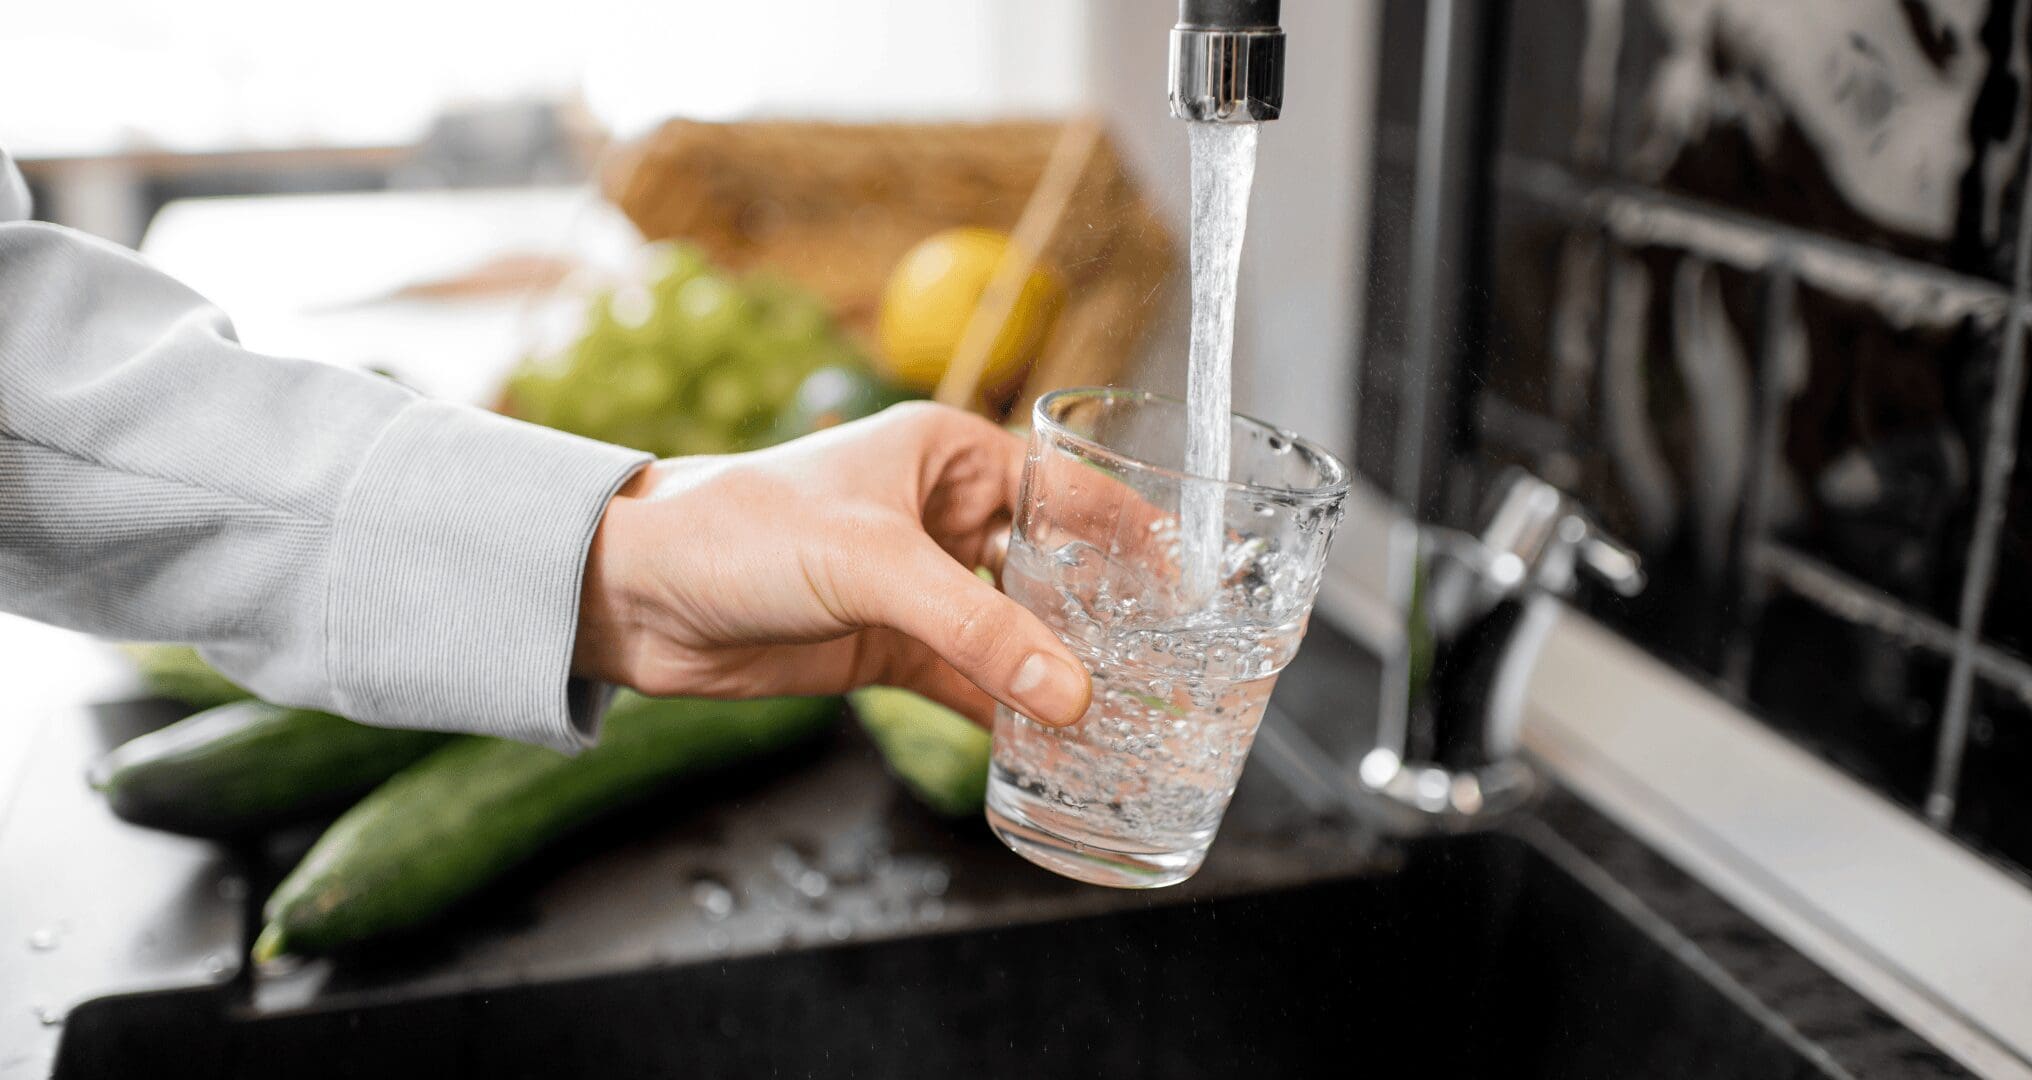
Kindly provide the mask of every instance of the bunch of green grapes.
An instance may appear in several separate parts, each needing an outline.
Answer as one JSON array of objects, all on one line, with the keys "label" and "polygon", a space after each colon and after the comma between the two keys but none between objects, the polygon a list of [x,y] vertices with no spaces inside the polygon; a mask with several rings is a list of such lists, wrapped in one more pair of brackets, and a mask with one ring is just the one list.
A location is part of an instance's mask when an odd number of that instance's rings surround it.
[{"label": "bunch of green grapes", "polygon": [[656,245],[646,254],[642,279],[594,296],[581,338],[557,356],[525,361],[509,379],[504,409],[518,418],[664,456],[738,451],[764,445],[778,437],[777,419],[808,374],[825,366],[867,367],[864,357],[842,333],[818,298],[787,281],[759,274],[737,278],[712,267],[698,249],[681,245]]}]

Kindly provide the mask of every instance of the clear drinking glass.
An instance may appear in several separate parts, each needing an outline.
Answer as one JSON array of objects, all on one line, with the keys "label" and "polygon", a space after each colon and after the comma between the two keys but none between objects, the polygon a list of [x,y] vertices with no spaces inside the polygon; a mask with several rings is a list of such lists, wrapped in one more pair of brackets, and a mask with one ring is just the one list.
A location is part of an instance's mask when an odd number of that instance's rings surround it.
[{"label": "clear drinking glass", "polygon": [[[1278,674],[1298,648],[1348,487],[1348,470],[1338,459],[1307,440],[1237,414],[1232,420],[1230,481],[1185,474],[1186,404],[1176,399],[1134,390],[1071,389],[1039,399],[1003,579],[1004,591],[1049,624],[1093,674],[1093,705],[1076,726],[1053,730],[1003,707],[995,724],[986,817],[1010,849],[1060,874],[1095,884],[1146,889],[1181,882],[1198,870],[1226,809]],[[1220,507],[1218,569],[1212,594],[1189,569],[1212,544],[1182,535],[1181,508]]]}]

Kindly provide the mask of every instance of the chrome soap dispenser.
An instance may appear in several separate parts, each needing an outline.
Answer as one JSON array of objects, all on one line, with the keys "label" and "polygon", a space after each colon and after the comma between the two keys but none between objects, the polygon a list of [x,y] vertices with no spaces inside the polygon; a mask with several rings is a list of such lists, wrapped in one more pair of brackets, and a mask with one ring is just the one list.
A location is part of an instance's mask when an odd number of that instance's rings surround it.
[{"label": "chrome soap dispenser", "polygon": [[1416,529],[1415,556],[1398,576],[1399,608],[1404,618],[1402,644],[1386,661],[1377,744],[1358,764],[1358,784],[1363,801],[1386,830],[1406,834],[1468,831],[1522,805],[1536,789],[1536,778],[1520,752],[1525,692],[1547,634],[1559,611],[1558,599],[1572,595],[1580,573],[1588,573],[1625,597],[1638,593],[1645,582],[1636,555],[1602,533],[1576,502],[1539,478],[1517,469],[1506,476],[1479,536],[1431,527]]}]

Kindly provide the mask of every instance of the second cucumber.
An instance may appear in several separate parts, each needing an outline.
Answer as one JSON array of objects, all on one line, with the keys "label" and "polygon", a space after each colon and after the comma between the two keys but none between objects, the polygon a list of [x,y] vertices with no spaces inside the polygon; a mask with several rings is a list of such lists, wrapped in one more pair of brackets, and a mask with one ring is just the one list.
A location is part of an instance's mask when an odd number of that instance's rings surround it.
[{"label": "second cucumber", "polygon": [[575,828],[640,799],[673,780],[789,748],[829,728],[840,706],[837,698],[783,698],[741,702],[645,698],[623,691],[609,712],[598,745],[575,757],[520,743],[478,738],[455,742],[398,774],[339,818],[270,897],[264,912],[267,923],[253,949],[257,962],[287,953],[318,953],[425,923]]}]

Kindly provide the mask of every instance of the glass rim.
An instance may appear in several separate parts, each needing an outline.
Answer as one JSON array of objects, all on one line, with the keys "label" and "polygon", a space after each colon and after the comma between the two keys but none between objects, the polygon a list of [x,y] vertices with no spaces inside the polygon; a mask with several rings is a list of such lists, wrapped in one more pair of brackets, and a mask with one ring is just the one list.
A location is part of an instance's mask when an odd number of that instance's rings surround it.
[{"label": "glass rim", "polygon": [[1329,464],[1334,476],[1323,485],[1295,487],[1220,479],[1148,462],[1074,431],[1048,413],[1049,406],[1066,399],[1154,402],[1186,408],[1188,403],[1180,397],[1141,389],[1085,386],[1056,389],[1038,398],[1031,409],[1034,429],[1048,429],[1056,436],[1110,462],[1159,476],[1200,484],[1214,485],[1228,491],[1325,501],[1346,495],[1351,487],[1351,470],[1340,458],[1313,440],[1240,412],[1231,412],[1231,422],[1260,429],[1304,447],[1314,459]]}]

